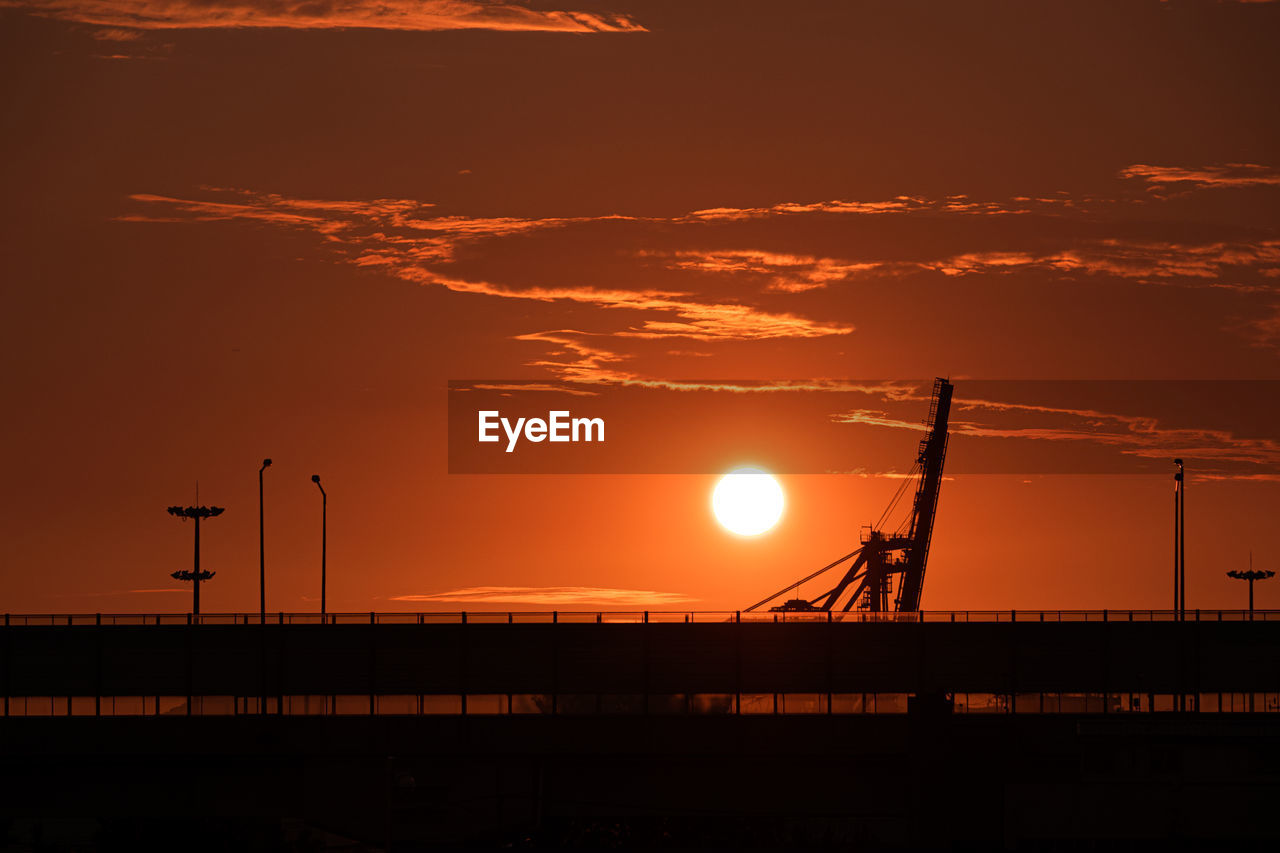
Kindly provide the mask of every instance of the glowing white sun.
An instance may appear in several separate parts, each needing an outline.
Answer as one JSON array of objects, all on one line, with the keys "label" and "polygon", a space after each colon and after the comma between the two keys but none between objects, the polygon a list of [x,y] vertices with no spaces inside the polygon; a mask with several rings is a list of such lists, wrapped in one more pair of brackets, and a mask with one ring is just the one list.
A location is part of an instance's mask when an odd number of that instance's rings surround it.
[{"label": "glowing white sun", "polygon": [[731,532],[744,536],[754,536],[766,532],[778,522],[784,510],[785,498],[782,488],[776,479],[766,472],[755,468],[746,467],[733,470],[720,479],[715,488],[712,497],[712,506],[715,517],[722,526]]}]

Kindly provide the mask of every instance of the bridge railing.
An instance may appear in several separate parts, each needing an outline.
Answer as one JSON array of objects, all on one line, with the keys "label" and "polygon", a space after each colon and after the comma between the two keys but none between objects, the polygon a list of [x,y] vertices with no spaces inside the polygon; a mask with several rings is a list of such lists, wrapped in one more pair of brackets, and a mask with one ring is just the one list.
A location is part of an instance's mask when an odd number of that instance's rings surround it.
[{"label": "bridge railing", "polygon": [[[837,622],[846,623],[890,622],[895,623],[1088,622],[1175,622],[1179,614],[1171,610],[985,610],[896,612],[764,611],[448,611],[424,612],[346,612],[321,614],[313,612],[267,612],[266,624],[304,625],[309,624],[551,624],[668,624]],[[259,624],[260,613],[105,613],[43,614],[11,613],[2,615],[4,627],[82,625],[240,625]],[[1186,621],[1280,621],[1280,610],[1199,610],[1186,610]]]}]

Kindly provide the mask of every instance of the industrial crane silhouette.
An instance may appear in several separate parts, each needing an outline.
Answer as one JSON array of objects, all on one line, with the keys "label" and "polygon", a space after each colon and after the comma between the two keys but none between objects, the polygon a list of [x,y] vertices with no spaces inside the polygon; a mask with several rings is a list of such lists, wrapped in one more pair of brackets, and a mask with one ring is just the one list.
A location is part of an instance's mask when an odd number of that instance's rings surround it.
[{"label": "industrial crane silhouette", "polygon": [[[920,443],[917,464],[919,476],[910,519],[898,530],[889,534],[879,527],[895,508],[911,479],[906,479],[877,524],[862,538],[861,547],[749,607],[746,611],[753,611],[849,560],[854,560],[839,582],[831,589],[813,599],[793,598],[769,609],[776,612],[801,611],[848,611],[855,607],[872,612],[919,612],[928,554],[948,440],[948,422],[953,386],[947,379],[937,378],[934,383],[931,405],[925,424],[927,435]],[[901,575],[896,598],[890,602],[894,575]],[[852,594],[844,597],[852,586]]]}]

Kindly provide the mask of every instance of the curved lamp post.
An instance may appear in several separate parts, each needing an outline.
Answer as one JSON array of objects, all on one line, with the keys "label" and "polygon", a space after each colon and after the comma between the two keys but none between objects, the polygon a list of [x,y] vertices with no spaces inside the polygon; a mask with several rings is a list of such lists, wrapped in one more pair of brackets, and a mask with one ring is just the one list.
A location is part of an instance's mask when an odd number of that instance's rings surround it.
[{"label": "curved lamp post", "polygon": [[225,511],[223,507],[209,506],[169,506],[167,512],[172,516],[185,520],[193,518],[195,522],[194,541],[194,554],[193,571],[182,570],[171,573],[173,579],[193,582],[193,599],[192,614],[198,616],[200,612],[200,583],[210,579],[217,573],[200,570],[200,523],[202,519],[216,517]]},{"label": "curved lamp post", "polygon": [[322,624],[326,611],[326,561],[327,539],[327,495],[322,485],[318,474],[313,474],[311,479],[318,487],[322,496],[322,551],[321,594],[321,606]]}]

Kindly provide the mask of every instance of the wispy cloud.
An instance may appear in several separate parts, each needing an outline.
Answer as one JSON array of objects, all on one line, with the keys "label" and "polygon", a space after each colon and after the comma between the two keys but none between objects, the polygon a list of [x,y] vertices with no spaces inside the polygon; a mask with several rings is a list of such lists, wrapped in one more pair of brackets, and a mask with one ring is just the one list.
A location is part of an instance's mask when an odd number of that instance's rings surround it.
[{"label": "wispy cloud", "polygon": [[573,396],[598,396],[598,392],[569,386],[546,383],[529,383],[478,383],[470,387],[477,390],[496,391],[509,395],[518,392],[561,393]]},{"label": "wispy cloud", "polygon": [[1138,179],[1145,182],[1153,193],[1171,187],[1180,189],[1267,186],[1280,186],[1280,171],[1265,165],[1246,163],[1229,163],[1195,168],[1141,164],[1135,164],[1122,169],[1119,174],[1122,178]]},{"label": "wispy cloud", "polygon": [[18,8],[33,14],[104,27],[149,30],[239,28],[337,29],[360,28],[409,31],[429,31],[471,29],[574,33],[609,33],[642,32],[646,29],[629,16],[580,11],[537,10],[518,3],[477,0],[343,0],[339,2],[306,0],[0,0],[0,7]]},{"label": "wispy cloud", "polygon": [[118,597],[139,594],[156,594],[179,593],[191,594],[190,588],[174,587],[176,588],[139,588],[92,592],[76,592],[75,596],[102,597]]},{"label": "wispy cloud", "polygon": [[727,249],[702,251],[684,250],[668,253],[642,252],[642,256],[648,255],[671,258],[665,266],[670,269],[718,274],[754,274],[768,278],[767,290],[794,293],[826,287],[829,283],[845,279],[853,274],[874,269],[881,265],[871,262],[852,262],[823,257],[782,253],[751,249]]},{"label": "wispy cloud", "polygon": [[[1272,438],[1240,435],[1230,429],[1192,426],[1174,426],[1153,415],[1123,413],[1099,409],[1020,402],[1016,400],[965,396],[962,383],[953,404],[949,431],[953,439],[966,439],[985,444],[992,440],[1009,440],[1042,443],[1062,443],[1107,449],[1124,457],[1145,460],[1184,457],[1195,460],[1197,477],[1273,479],[1273,472],[1280,469],[1280,442]],[[835,423],[923,432],[924,424],[879,409],[859,408],[830,414],[830,420]],[[919,399],[918,395],[891,397],[886,394],[883,398],[886,403]]]},{"label": "wispy cloud", "polygon": [[644,338],[682,337],[706,341],[721,340],[758,340],[776,338],[807,338],[850,333],[854,328],[851,324],[817,321],[792,314],[765,311],[747,304],[703,302],[679,292],[630,290],[577,287],[547,288],[513,288],[486,282],[455,279],[415,268],[401,271],[403,277],[425,284],[438,284],[456,292],[541,301],[564,301],[596,305],[603,308],[656,312],[674,315],[676,320],[649,320],[612,333],[616,336]]},{"label": "wispy cloud", "polygon": [[1254,344],[1260,347],[1275,347],[1280,344],[1280,304],[1271,304],[1262,315],[1251,318],[1237,325],[1236,330],[1241,333]]},{"label": "wispy cloud", "polygon": [[952,419],[952,434],[986,438],[1018,438],[1036,440],[1086,442],[1117,448],[1122,454],[1143,458],[1173,458],[1183,456],[1220,464],[1242,464],[1275,468],[1280,466],[1280,442],[1270,439],[1241,437],[1225,429],[1173,427],[1162,425],[1157,417],[1106,412],[1100,410],[1050,406],[997,400],[964,398],[956,401],[956,411],[973,413],[983,411],[1005,415],[1049,416],[1053,422],[1048,425],[983,422],[961,417]]},{"label": "wispy cloud", "polygon": [[427,594],[410,594],[394,596],[390,600],[413,602],[528,604],[551,605],[676,605],[698,600],[683,594],[659,591],[575,586],[527,587],[519,586],[480,586]]},{"label": "wispy cloud", "polygon": [[832,421],[837,423],[858,424],[916,431],[925,431],[925,425],[918,421],[909,421],[891,417],[886,412],[866,409],[856,409],[831,415]]},{"label": "wispy cloud", "polygon": [[[767,282],[766,291],[799,292],[825,287],[832,283],[867,276],[898,276],[923,271],[935,271],[951,277],[1016,273],[1038,270],[1066,274],[1106,275],[1131,279],[1216,279],[1233,269],[1253,272],[1266,278],[1280,278],[1280,240],[1240,241],[1217,241],[1202,243],[1143,241],[1109,238],[1078,242],[1069,247],[1048,251],[971,251],[930,260],[853,260],[781,253],[755,249],[687,250],[666,253],[650,252],[643,254],[668,258],[665,268],[714,274],[756,276]],[[1211,286],[1246,292],[1265,292],[1277,289],[1269,283],[1214,282]]]},{"label": "wispy cloud", "polygon": [[[1236,237],[1199,242],[1082,236],[1078,228],[1066,228],[1055,247],[1053,232],[1037,235],[1033,247],[956,249],[955,241],[944,242],[931,257],[927,246],[916,246],[908,256],[891,249],[884,254],[846,257],[720,242],[741,228],[759,238],[759,229],[734,223],[766,217],[861,217],[918,213],[932,223],[944,217],[1033,212],[1061,216],[1071,197],[1017,197],[1007,202],[978,202],[961,195],[930,199],[902,196],[886,201],[789,202],[754,208],[713,208],[659,217],[612,213],[592,216],[498,217],[445,213],[429,202],[394,198],[351,200],[300,198],[244,190],[205,187],[196,199],[141,193],[130,197],[139,207],[118,218],[124,221],[165,223],[242,221],[313,234],[335,260],[426,286],[492,299],[563,304],[565,328],[534,328],[511,337],[549,347],[545,353],[524,363],[572,382],[633,382],[645,378],[630,362],[646,341],[681,339],[705,344],[825,338],[855,332],[847,307],[808,293],[849,281],[936,273],[953,278],[1038,273],[1039,279],[1096,276],[1185,287],[1216,288],[1250,294],[1280,290],[1280,240]],[[616,257],[652,258],[665,274],[664,287],[634,283],[634,268],[621,278],[559,284],[536,265],[506,279],[502,272],[469,273],[489,242],[589,226],[594,241],[617,239]],[[1273,334],[1268,320],[1235,331],[1265,343]],[[637,241],[665,240],[678,228],[684,248],[654,248]],[[716,276],[751,281],[755,287],[716,287]],[[721,248],[697,248],[712,232]]]},{"label": "wispy cloud", "polygon": [[766,206],[749,208],[719,207],[696,210],[687,215],[690,219],[706,221],[730,221],[756,219],[768,217],[807,214],[874,215],[932,211],[971,215],[1015,215],[1075,204],[1068,198],[1044,198],[1020,197],[1006,201],[975,200],[965,195],[953,195],[937,199],[909,196],[898,196],[891,199],[871,201],[844,200],[840,199],[816,202],[784,202]]},{"label": "wispy cloud", "polygon": [[1221,276],[1230,268],[1250,268],[1264,276],[1271,276],[1280,269],[1280,240],[1263,240],[1255,242],[1235,242],[1217,241],[1198,244],[1114,239],[1103,239],[1052,252],[969,252],[918,265],[950,276],[1021,271],[1036,268],[1066,273],[1105,274],[1124,278],[1145,279],[1195,278],[1212,279]]},{"label": "wispy cloud", "polygon": [[126,42],[135,41],[141,38],[142,34],[136,30],[113,28],[104,28],[96,30],[92,33],[92,37],[97,40],[105,41]]},{"label": "wispy cloud", "polygon": [[[185,199],[152,194],[134,194],[129,198],[146,206],[165,207],[164,213],[143,212],[120,216],[119,220],[135,222],[217,222],[243,220],[318,234],[346,262],[366,268],[377,268],[414,283],[487,297],[594,306],[612,312],[622,311],[646,315],[607,332],[613,337],[643,339],[682,338],[709,342],[818,337],[847,334],[855,329],[851,323],[817,320],[789,312],[765,309],[745,302],[701,299],[689,292],[580,286],[523,287],[450,275],[441,269],[454,262],[459,248],[477,242],[589,222],[632,222],[638,219],[619,215],[567,218],[501,218],[433,215],[432,205],[398,198],[363,201],[324,201],[232,190],[208,190],[233,199]],[[615,368],[626,357],[583,341],[586,332],[538,331],[515,336],[517,340],[541,341],[562,348],[555,355],[532,363],[573,381],[622,381],[635,375]]]}]

